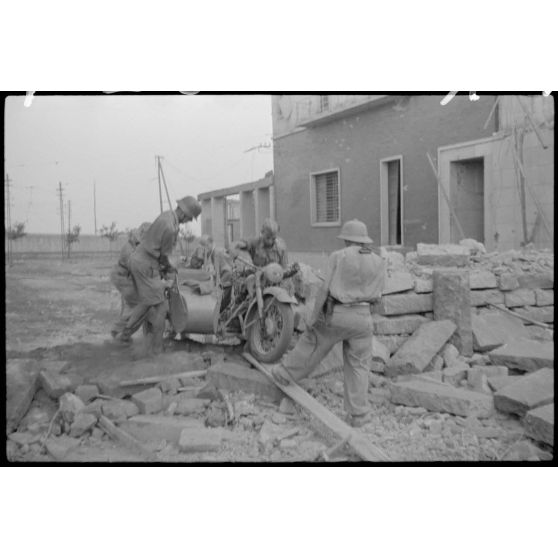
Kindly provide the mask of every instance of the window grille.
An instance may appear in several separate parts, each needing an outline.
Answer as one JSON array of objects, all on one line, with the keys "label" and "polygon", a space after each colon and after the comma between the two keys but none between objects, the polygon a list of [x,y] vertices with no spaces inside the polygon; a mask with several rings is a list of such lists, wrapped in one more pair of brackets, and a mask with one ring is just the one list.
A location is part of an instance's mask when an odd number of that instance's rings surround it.
[{"label": "window grille", "polygon": [[313,175],[314,201],[314,224],[331,223],[338,223],[340,219],[339,175],[338,171],[324,173]]},{"label": "window grille", "polygon": [[320,112],[324,112],[329,111],[330,106],[329,101],[329,96],[327,95],[321,95],[320,98]]}]

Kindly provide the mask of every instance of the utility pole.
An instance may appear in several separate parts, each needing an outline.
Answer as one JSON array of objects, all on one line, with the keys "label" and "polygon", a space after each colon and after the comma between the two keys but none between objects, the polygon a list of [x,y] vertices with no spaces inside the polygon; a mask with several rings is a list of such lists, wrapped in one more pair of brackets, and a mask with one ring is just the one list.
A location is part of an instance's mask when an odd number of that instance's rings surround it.
[{"label": "utility pole", "polygon": [[11,266],[12,264],[12,240],[10,237],[12,227],[11,222],[11,210],[10,187],[10,179],[8,174],[6,174],[6,189],[7,215],[6,213],[7,221],[7,225],[8,247],[8,265]]},{"label": "utility pole", "polygon": [[96,208],[96,183],[94,180],[94,221],[95,235],[97,235]]},{"label": "utility pole", "polygon": [[158,179],[159,192],[160,202],[160,208],[161,214],[163,211],[163,202],[162,191],[161,176],[162,172],[161,163],[161,156],[156,156],[157,161]]},{"label": "utility pole", "polygon": [[70,240],[71,228],[71,200],[68,200],[68,229],[67,242],[67,246],[68,258],[70,258],[71,244]]},{"label": "utility pole", "polygon": [[64,219],[63,196],[63,191],[61,182],[59,182],[59,186],[58,190],[59,194],[60,209],[61,223],[61,251],[62,259],[64,259],[64,233],[65,235],[64,228],[65,230],[64,223]]}]

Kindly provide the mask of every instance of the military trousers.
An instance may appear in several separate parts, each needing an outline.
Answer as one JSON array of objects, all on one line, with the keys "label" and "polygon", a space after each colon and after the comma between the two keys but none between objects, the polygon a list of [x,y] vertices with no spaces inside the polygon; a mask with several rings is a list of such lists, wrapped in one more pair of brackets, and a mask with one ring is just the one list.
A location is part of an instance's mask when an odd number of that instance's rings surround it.
[{"label": "military trousers", "polygon": [[296,382],[310,375],[317,366],[338,342],[343,342],[344,378],[344,402],[346,412],[353,416],[363,416],[369,411],[368,397],[369,373],[371,368],[372,352],[373,323],[369,306],[353,306],[335,305],[331,316],[327,324],[323,321],[318,322],[312,330],[306,330],[299,339],[294,349],[285,356],[280,364]]}]

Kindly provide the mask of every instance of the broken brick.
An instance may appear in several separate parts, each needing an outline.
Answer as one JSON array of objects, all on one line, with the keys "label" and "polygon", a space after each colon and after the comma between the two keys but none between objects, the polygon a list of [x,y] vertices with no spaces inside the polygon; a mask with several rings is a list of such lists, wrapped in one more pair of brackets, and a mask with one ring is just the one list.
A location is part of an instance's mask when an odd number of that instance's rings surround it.
[{"label": "broken brick", "polygon": [[516,381],[522,377],[520,376],[496,376],[487,378],[488,384],[492,391],[496,392],[500,390],[506,386]]},{"label": "broken brick", "polygon": [[402,374],[414,374],[423,372],[435,356],[445,344],[454,332],[456,328],[455,324],[449,320],[442,320],[444,321],[426,323],[420,326],[415,332],[398,350],[387,363],[385,371],[387,376],[394,376]]},{"label": "broken brick", "polygon": [[492,272],[484,270],[470,270],[470,287],[472,290],[485,289],[495,289],[498,287],[498,283],[496,277]]},{"label": "broken brick", "polygon": [[66,392],[72,392],[83,382],[80,378],[73,374],[68,374],[69,363],[65,361],[41,361],[41,371],[39,376],[41,385],[45,392],[53,399],[57,399]]},{"label": "broken brick", "polygon": [[208,407],[209,401],[205,399],[201,399],[185,397],[186,398],[181,398],[177,401],[177,405],[175,413],[181,415],[186,415],[194,413],[198,413],[204,410],[207,405]]},{"label": "broken brick", "polygon": [[540,273],[527,273],[518,275],[518,282],[520,288],[532,289],[553,289],[554,285],[553,276],[553,272],[544,272]]},{"label": "broken brick", "polygon": [[247,366],[242,366],[235,363],[225,361],[212,366],[207,371],[207,379],[209,384],[222,389],[232,391],[241,391],[267,397],[279,402],[282,397],[282,392],[269,380],[260,372]]},{"label": "broken brick", "polygon": [[499,276],[498,285],[500,290],[505,291],[511,291],[519,288],[519,283],[516,275],[511,273],[504,273]]},{"label": "broken brick", "polygon": [[471,306],[475,307],[486,306],[489,304],[493,304],[496,305],[504,303],[504,293],[499,290],[492,290],[487,290],[471,291],[470,299],[471,301]]},{"label": "broken brick", "polygon": [[164,402],[161,390],[156,387],[139,392],[133,395],[131,399],[137,406],[141,414],[153,414],[162,410]]},{"label": "broken brick", "polygon": [[552,446],[554,445],[554,404],[550,404],[532,410],[527,413],[524,420],[525,432],[529,437]]},{"label": "broken brick", "polygon": [[472,316],[473,347],[475,351],[488,351],[496,348],[514,339],[524,339],[528,338],[528,332],[520,319],[509,315],[499,311],[495,311]]},{"label": "broken brick", "polygon": [[461,389],[448,385],[417,380],[413,380],[405,382],[391,384],[391,403],[415,407],[422,407],[430,411],[448,413],[455,415],[466,417],[472,416],[480,418],[486,418],[491,416],[494,410],[492,397],[481,393]]},{"label": "broken brick", "polygon": [[534,371],[544,367],[553,367],[554,361],[554,346],[553,342],[542,342],[531,340],[515,340],[507,344],[488,353],[492,364],[506,366],[509,368],[527,371]]},{"label": "broken brick", "polygon": [[216,429],[202,428],[187,428],[182,431],[178,444],[181,452],[196,452],[219,451],[222,441],[222,432]]},{"label": "broken brick", "polygon": [[415,284],[414,289],[417,294],[425,294],[432,293],[433,287],[432,279],[428,278],[415,278]]},{"label": "broken brick", "polygon": [[80,445],[80,440],[67,436],[63,435],[55,438],[50,438],[46,441],[45,445],[48,452],[56,461],[62,461],[75,449]]},{"label": "broken brick", "polygon": [[487,393],[491,393],[487,380],[493,377],[504,377],[508,376],[508,369],[504,366],[475,366],[468,370],[467,375],[468,385],[475,390]]},{"label": "broken brick", "polygon": [[422,294],[410,293],[408,294],[400,294],[383,296],[380,302],[374,305],[373,311],[382,315],[396,315],[422,313],[432,311],[433,306],[431,294]]},{"label": "broken brick", "polygon": [[504,293],[504,302],[506,307],[510,308],[528,306],[534,306],[536,301],[535,298],[535,291],[528,289],[518,289],[513,291]]},{"label": "broken brick", "polygon": [[81,385],[76,388],[75,393],[85,404],[89,403],[99,395],[99,391],[97,385]]},{"label": "broken brick", "polygon": [[386,275],[385,279],[385,283],[383,293],[385,295],[412,290],[414,287],[414,281],[413,277],[410,273],[406,272],[393,272],[392,274]]},{"label": "broken brick", "polygon": [[71,426],[70,433],[70,437],[79,437],[92,429],[96,425],[97,421],[97,417],[91,414],[87,414],[81,413],[76,417]]},{"label": "broken brick", "polygon": [[390,317],[375,316],[373,321],[374,325],[374,333],[377,335],[391,335],[412,334],[419,326],[428,321],[426,318],[420,315],[404,315],[406,316]]},{"label": "broken brick", "polygon": [[494,402],[497,409],[502,412],[523,416],[530,410],[553,402],[554,392],[554,370],[546,367],[535,372],[526,375],[495,393],[494,398]]},{"label": "broken brick", "polygon": [[445,267],[463,267],[469,264],[470,249],[464,246],[449,244],[444,245],[434,244],[429,244],[417,243],[417,263],[420,265],[427,265]]},{"label": "broken brick", "polygon": [[467,364],[461,363],[457,363],[453,366],[442,370],[442,381],[456,387],[459,385],[462,380],[466,379],[469,368]]},{"label": "broken brick", "polygon": [[127,400],[110,400],[101,402],[102,414],[114,422],[119,422],[138,414],[140,411],[138,407],[134,402]]},{"label": "broken brick", "polygon": [[535,292],[536,306],[552,306],[554,303],[554,291],[550,289],[546,290],[541,289],[537,289]]},{"label": "broken brick", "polygon": [[544,323],[549,323],[549,324],[554,322],[554,306],[545,306],[543,307],[515,308],[517,309],[513,310],[518,314],[528,319],[533,320]]}]

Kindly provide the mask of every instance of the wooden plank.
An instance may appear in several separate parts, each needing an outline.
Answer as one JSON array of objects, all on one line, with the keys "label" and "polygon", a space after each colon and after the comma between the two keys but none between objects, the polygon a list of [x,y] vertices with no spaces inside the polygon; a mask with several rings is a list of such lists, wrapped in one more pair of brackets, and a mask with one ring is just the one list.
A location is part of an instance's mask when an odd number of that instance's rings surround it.
[{"label": "wooden plank", "polygon": [[536,325],[543,328],[553,330],[553,326],[534,320],[503,307],[493,304],[489,303],[488,306],[489,306],[511,315],[529,323]]},{"label": "wooden plank", "polygon": [[292,382],[287,385],[283,385],[275,381],[268,369],[256,360],[249,354],[243,352],[243,357],[263,374],[288,396],[317,418],[323,424],[343,440],[347,440],[347,444],[354,450],[356,454],[364,460],[372,462],[382,461],[391,461],[388,455],[381,450],[372,445],[365,436],[356,431],[323,406],[298,385]]},{"label": "wooden plank", "polygon": [[110,420],[104,416],[99,417],[99,425],[112,439],[121,443],[129,449],[138,453],[148,461],[155,461],[155,455],[138,440],[123,430],[118,427]]},{"label": "wooden plank", "polygon": [[164,375],[155,376],[131,380],[126,380],[119,383],[117,387],[126,387],[156,384],[169,379],[184,379],[201,377],[206,375],[207,370],[200,370]]}]

